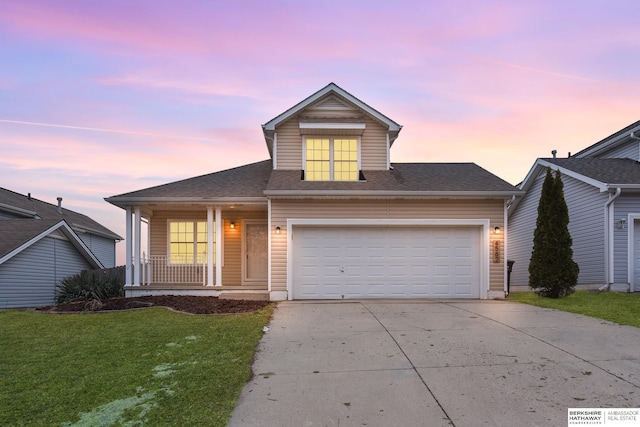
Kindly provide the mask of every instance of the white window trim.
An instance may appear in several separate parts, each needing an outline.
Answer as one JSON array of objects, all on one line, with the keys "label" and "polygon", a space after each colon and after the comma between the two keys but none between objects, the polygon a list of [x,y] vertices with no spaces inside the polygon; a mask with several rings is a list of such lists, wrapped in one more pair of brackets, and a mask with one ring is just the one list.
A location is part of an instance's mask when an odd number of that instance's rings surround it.
[{"label": "white window trim", "polygon": [[[175,219],[167,219],[166,230],[166,262],[168,266],[198,265],[201,265],[201,263],[193,263],[189,264],[179,263],[171,263],[171,248],[170,227],[171,222],[191,222],[195,223],[202,222],[207,223],[207,219],[195,219],[191,218],[187,219]],[[213,247],[215,248],[216,241],[218,237],[214,231],[214,238]],[[215,230],[216,223],[214,219],[213,225]],[[203,264],[207,264],[208,255],[207,257]],[[215,256],[213,266],[216,267]],[[197,260],[197,253],[194,254]],[[194,241],[194,246],[196,243]]]},{"label": "white window trim", "polygon": [[[361,137],[357,136],[356,137],[350,136],[319,136],[307,135],[302,138],[302,159],[303,169],[305,173],[305,181],[307,181],[306,176],[306,167],[307,139],[329,139],[329,146],[330,156],[329,160],[330,166],[330,180],[324,182],[332,181],[341,182],[358,182],[361,169]],[[336,181],[334,178],[334,139],[356,139],[357,155],[357,161],[358,179],[351,181]]]}]

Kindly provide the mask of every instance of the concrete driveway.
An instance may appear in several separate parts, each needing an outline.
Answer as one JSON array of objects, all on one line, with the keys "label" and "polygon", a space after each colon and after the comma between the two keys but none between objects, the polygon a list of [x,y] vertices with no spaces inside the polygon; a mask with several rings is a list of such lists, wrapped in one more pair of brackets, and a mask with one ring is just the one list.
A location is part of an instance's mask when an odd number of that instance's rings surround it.
[{"label": "concrete driveway", "polygon": [[501,301],[367,301],[349,302],[283,302],[278,304],[268,331],[261,341],[253,367],[255,377],[245,386],[229,426],[567,426],[567,408],[592,407],[640,408],[640,330],[582,316],[520,304]]}]

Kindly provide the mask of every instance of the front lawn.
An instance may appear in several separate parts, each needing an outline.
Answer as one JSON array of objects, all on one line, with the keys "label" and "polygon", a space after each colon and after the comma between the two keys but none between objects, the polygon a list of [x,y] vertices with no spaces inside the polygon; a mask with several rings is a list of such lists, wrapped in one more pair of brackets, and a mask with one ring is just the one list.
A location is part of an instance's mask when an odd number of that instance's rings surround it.
[{"label": "front lawn", "polygon": [[510,294],[507,299],[513,301],[585,315],[625,325],[640,327],[640,294],[636,293],[632,294],[628,293],[605,292],[594,294],[584,291],[577,291],[567,297],[554,299],[552,298],[541,297],[532,292],[514,292]]},{"label": "front lawn", "polygon": [[250,378],[253,355],[264,326],[268,323],[272,308],[268,307],[253,314],[197,316],[177,313],[161,308],[113,313],[58,315],[11,310],[0,313],[0,426],[31,426],[190,425],[223,426],[227,424],[243,386]]}]

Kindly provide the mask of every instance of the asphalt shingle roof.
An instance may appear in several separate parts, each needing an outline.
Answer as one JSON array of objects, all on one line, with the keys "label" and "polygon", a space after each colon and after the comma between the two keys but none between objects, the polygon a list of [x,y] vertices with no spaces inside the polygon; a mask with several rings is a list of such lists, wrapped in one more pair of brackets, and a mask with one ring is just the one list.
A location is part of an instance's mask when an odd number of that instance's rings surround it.
[{"label": "asphalt shingle roof", "polygon": [[18,208],[22,210],[35,213],[39,219],[32,218],[16,219],[0,219],[0,258],[62,220],[66,221],[72,228],[76,226],[89,229],[117,240],[123,239],[107,228],[87,216],[65,208],[59,214],[57,206],[49,203],[2,188],[0,188],[0,204]]},{"label": "asphalt shingle roof", "polygon": [[176,198],[185,197],[200,197],[205,198],[228,197],[264,197],[263,192],[269,179],[273,165],[271,159],[226,170],[178,181],[110,197],[106,201],[115,201],[119,198],[143,198],[172,197]]},{"label": "asphalt shingle roof", "polygon": [[0,220],[0,236],[3,236],[0,240],[0,258],[17,248],[31,239],[37,236],[60,221],[54,220],[15,219],[14,219],[9,220]]},{"label": "asphalt shingle roof", "polygon": [[351,182],[327,181],[301,181],[301,171],[273,170],[267,189],[267,195],[271,191],[299,190],[304,191],[362,191],[365,195],[367,191],[412,192],[517,192],[517,188],[473,163],[394,163],[392,171],[362,171],[366,181]]},{"label": "asphalt shingle roof", "polygon": [[261,197],[280,191],[303,192],[308,191],[331,192],[338,191],[360,192],[364,195],[370,192],[519,192],[517,188],[473,163],[401,163],[393,164],[393,171],[363,171],[366,180],[357,182],[321,181],[302,181],[300,170],[272,170],[272,162],[269,160],[252,164],[149,188],[110,197],[105,200],[115,204],[130,199],[148,199],[166,198],[170,199],[201,198],[206,199],[244,197]]},{"label": "asphalt shingle roof", "polygon": [[592,179],[608,184],[640,184],[640,163],[634,160],[625,158],[606,159],[598,158],[549,158],[541,159],[548,162],[575,172]]}]

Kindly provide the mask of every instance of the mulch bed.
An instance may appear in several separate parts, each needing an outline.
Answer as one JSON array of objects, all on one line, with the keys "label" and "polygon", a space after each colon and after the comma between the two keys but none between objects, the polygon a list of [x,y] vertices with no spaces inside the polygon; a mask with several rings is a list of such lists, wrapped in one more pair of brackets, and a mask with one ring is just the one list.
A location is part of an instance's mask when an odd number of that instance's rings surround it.
[{"label": "mulch bed", "polygon": [[35,310],[59,313],[64,312],[68,313],[125,310],[158,306],[165,307],[182,312],[194,314],[229,314],[254,312],[268,305],[269,301],[238,300],[224,299],[208,296],[143,296],[128,298],[120,297],[100,301],[78,302],[38,308]]}]

